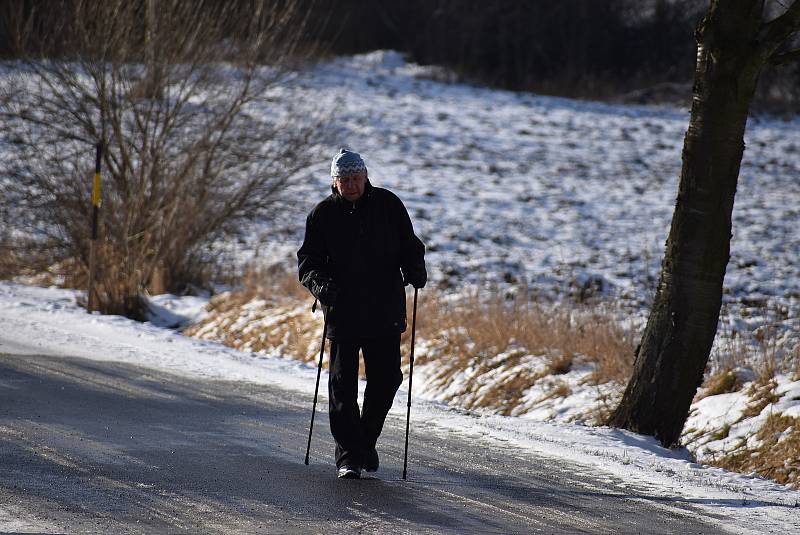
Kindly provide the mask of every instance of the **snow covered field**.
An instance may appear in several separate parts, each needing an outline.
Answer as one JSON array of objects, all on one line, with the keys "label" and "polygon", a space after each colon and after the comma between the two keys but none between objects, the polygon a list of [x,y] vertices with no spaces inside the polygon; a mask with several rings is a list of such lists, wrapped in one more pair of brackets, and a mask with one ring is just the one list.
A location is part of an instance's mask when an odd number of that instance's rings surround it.
[{"label": "snow covered field", "polygon": [[[738,533],[792,533],[800,531],[800,493],[765,480],[731,473],[693,463],[685,450],[672,451],[661,448],[654,440],[612,429],[537,422],[527,419],[487,416],[455,410],[439,403],[417,398],[412,418],[448,432],[479,438],[501,448],[513,446],[590,465],[608,474],[609,480],[624,480],[630,491],[682,500],[702,508],[711,518],[725,518],[725,528],[735,525]],[[39,288],[4,282],[0,285],[0,320],[4,326],[0,351],[25,349],[40,354],[74,356],[131,363],[190,377],[241,380],[307,392],[311,397],[316,369],[292,360],[238,352],[218,344],[185,337],[172,331],[114,316],[89,315],[75,303],[80,294],[73,291]],[[392,410],[403,416],[405,394],[401,389]],[[0,503],[0,520],[7,523],[11,520]]]},{"label": "snow covered field", "polygon": [[[283,99],[299,93],[314,95],[313,101],[329,103],[335,145],[320,148],[319,164],[291,194],[297,199],[293,210],[266,228],[269,241],[239,244],[243,255],[259,247],[260,257],[293,259],[307,211],[329,191],[329,160],[339,145],[361,152],[369,168],[372,183],[395,190],[409,208],[417,230],[429,248],[427,257],[434,280],[442,284],[499,283],[526,285],[549,295],[579,290],[589,286],[629,302],[644,303],[651,298],[677,192],[683,138],[688,122],[688,110],[614,105],[567,100],[432,81],[437,69],[408,64],[395,52],[377,52],[328,62],[299,75],[292,85],[279,90]],[[800,121],[751,120],[735,206],[731,260],[725,282],[727,302],[775,303],[796,326],[800,315],[800,180]]]}]

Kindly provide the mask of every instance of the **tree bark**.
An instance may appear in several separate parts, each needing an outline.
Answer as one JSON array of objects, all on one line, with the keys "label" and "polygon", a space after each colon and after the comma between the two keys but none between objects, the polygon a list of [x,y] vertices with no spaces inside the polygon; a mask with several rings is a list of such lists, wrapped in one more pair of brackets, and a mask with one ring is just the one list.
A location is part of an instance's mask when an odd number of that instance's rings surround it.
[{"label": "tree bark", "polygon": [[767,60],[767,50],[759,44],[758,35],[762,25],[763,0],[713,1],[697,32],[697,56],[690,123],[685,136],[679,190],[655,298],[641,343],[637,349],[634,372],[620,404],[610,418],[610,424],[644,434],[655,435],[664,446],[677,446],[693,398],[701,382],[716,332],[721,304],[723,281],[729,257],[732,224],[731,219],[740,165],[744,149],[744,135],[749,108],[761,69]]}]

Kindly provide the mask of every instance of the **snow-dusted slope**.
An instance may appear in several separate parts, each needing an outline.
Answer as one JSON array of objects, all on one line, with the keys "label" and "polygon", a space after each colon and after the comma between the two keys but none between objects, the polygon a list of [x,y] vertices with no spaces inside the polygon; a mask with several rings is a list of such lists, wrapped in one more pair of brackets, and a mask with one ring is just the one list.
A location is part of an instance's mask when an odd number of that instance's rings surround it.
[{"label": "snow-dusted slope", "polygon": [[[551,293],[592,283],[613,296],[641,303],[651,297],[677,192],[682,142],[689,118],[687,110],[619,106],[546,97],[439,82],[428,78],[435,70],[405,63],[399,53],[376,52],[322,64],[299,76],[290,87],[281,89],[284,96],[308,91],[331,106],[332,146],[320,148],[320,163],[296,191],[300,200],[272,234],[273,244],[259,244],[279,251],[280,257],[291,257],[301,238],[305,212],[329,191],[328,162],[337,145],[360,151],[368,164],[372,183],[395,190],[409,207],[416,227],[428,246],[428,259],[435,280],[459,284],[467,282],[521,283]],[[735,207],[731,262],[726,276],[727,300],[776,301],[788,308],[796,322],[800,308],[800,179],[800,121],[751,120]]]}]

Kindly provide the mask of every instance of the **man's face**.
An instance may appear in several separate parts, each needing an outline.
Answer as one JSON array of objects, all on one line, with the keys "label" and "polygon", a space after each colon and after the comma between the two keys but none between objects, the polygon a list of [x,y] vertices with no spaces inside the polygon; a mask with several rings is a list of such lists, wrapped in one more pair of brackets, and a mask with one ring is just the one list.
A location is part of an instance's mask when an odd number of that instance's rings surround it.
[{"label": "man's face", "polygon": [[347,200],[351,202],[355,202],[363,195],[367,178],[367,172],[361,172],[342,176],[338,176],[334,178],[335,185],[340,194]]}]

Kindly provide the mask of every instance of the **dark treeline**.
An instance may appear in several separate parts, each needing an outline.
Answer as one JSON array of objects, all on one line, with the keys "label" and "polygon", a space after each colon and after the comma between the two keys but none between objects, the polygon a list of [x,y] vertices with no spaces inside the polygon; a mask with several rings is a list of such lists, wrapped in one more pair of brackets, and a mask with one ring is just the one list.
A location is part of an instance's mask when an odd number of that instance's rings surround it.
[{"label": "dark treeline", "polygon": [[324,41],[333,53],[351,53],[386,48],[404,51],[417,63],[445,65],[464,78],[495,86],[571,96],[602,97],[629,92],[637,88],[669,81],[685,82],[691,79],[695,59],[693,33],[705,3],[697,0],[539,0],[307,0],[313,15],[308,27],[309,33]]},{"label": "dark treeline", "polygon": [[[158,33],[158,20],[167,19],[179,13],[190,12],[200,18],[216,19],[220,37],[230,43],[248,41],[253,33],[261,31],[256,13],[279,9],[286,13],[286,20],[270,23],[273,36],[265,41],[265,48],[279,42],[299,42],[298,38],[287,30],[288,27],[304,25],[308,9],[300,7],[305,0],[189,0],[166,1],[158,0],[118,0],[113,4],[107,0],[105,9],[99,9],[99,0],[0,0],[0,58],[15,58],[22,54],[41,55],[68,59],[72,56],[104,53],[95,47],[83,45],[78,46],[66,38],[78,28],[88,31],[117,33],[115,41],[124,45],[121,59],[128,61],[143,61],[148,52],[159,54],[146,46],[149,20],[151,35]],[[105,19],[83,18],[77,13],[118,13]],[[224,55],[236,47],[220,47],[217,58],[209,57],[209,61],[216,59],[232,59]],[[132,16],[123,29],[119,25],[118,18],[123,14]],[[195,29],[187,26],[185,34],[189,35]],[[307,45],[315,38],[302,37]],[[304,50],[316,50],[305,45]]]},{"label": "dark treeline", "polygon": [[[626,98],[633,101],[688,100],[695,59],[695,29],[708,4],[702,0],[272,0],[276,2],[296,1],[305,17],[300,31],[306,44],[333,54],[349,54],[381,49],[400,50],[416,63],[442,65],[464,80],[497,87],[571,97],[594,98]],[[800,69],[796,64],[769,69],[764,73],[754,107],[776,111],[800,111]],[[14,55],[10,29],[0,9],[0,56]],[[46,9],[47,0],[2,0],[4,4],[28,5]],[[259,0],[230,0],[240,4],[245,12]],[[195,1],[199,9],[214,9],[215,2]]]},{"label": "dark treeline", "polygon": [[[309,14],[305,33],[311,41],[336,54],[363,52],[378,49],[399,49],[417,63],[445,66],[463,79],[502,88],[581,98],[620,99],[636,102],[688,102],[696,55],[695,31],[708,6],[706,0],[302,0]],[[788,65],[766,68],[751,110],[783,113],[800,113],[800,61]],[[775,0],[773,8],[780,9],[780,2]]]}]

